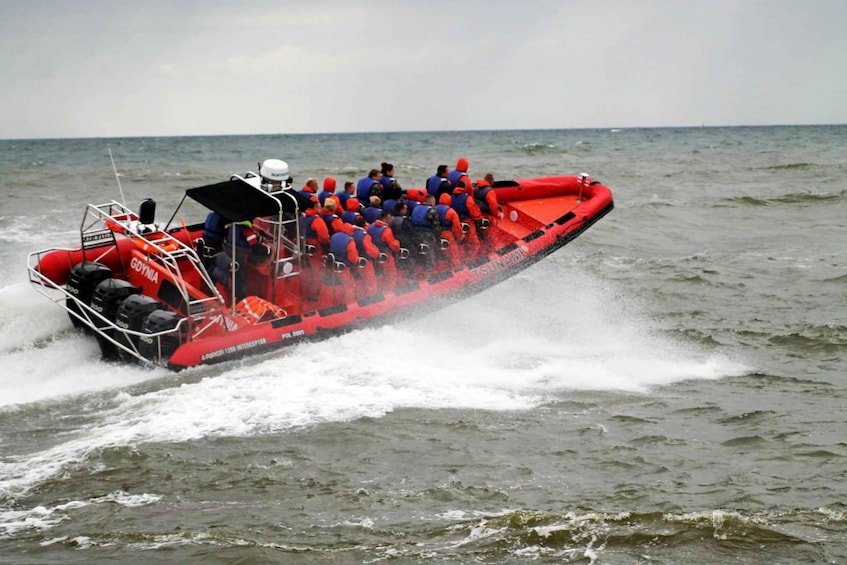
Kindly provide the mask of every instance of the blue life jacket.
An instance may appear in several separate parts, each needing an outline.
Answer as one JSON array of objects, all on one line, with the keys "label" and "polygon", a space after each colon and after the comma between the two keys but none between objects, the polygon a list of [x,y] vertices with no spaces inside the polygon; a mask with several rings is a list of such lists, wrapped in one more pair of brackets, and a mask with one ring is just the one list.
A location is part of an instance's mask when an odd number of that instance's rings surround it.
[{"label": "blue life jacket", "polygon": [[[231,225],[227,230],[227,236],[231,238],[234,230],[235,246],[237,252],[249,252],[251,245],[248,241],[244,233],[244,229],[252,229],[252,225],[250,222],[244,223],[239,222]],[[231,241],[228,245],[231,245]]]},{"label": "blue life jacket", "polygon": [[341,220],[345,223],[351,224],[355,224],[356,219],[360,215],[358,212],[350,211],[346,211],[341,214]]},{"label": "blue life jacket", "polygon": [[347,200],[351,197],[354,196],[346,191],[342,191],[342,192],[337,193],[337,197],[338,197],[342,207],[342,209],[346,209]]},{"label": "blue life jacket", "polygon": [[334,232],[332,224],[333,220],[339,217],[334,214],[322,214],[321,212],[320,217],[325,223],[330,234]]},{"label": "blue life jacket", "polygon": [[476,187],[474,191],[474,198],[480,209],[483,213],[490,214],[492,213],[488,204],[485,198],[489,191],[493,190],[493,188],[489,186],[485,186],[481,187]]},{"label": "blue life jacket", "polygon": [[363,210],[363,216],[368,224],[372,224],[379,219],[382,211],[380,208],[372,207],[368,207]]},{"label": "blue life jacket", "polygon": [[368,203],[371,195],[373,194],[374,185],[379,185],[379,182],[369,177],[364,177],[358,181],[356,194],[361,203]]},{"label": "blue life jacket", "polygon": [[210,246],[214,246],[213,244],[218,244],[224,239],[226,234],[225,221],[223,217],[214,212],[210,212],[207,216],[204,224],[203,237]]},{"label": "blue life jacket", "polygon": [[420,203],[414,210],[411,215],[412,224],[414,225],[415,229],[429,231],[433,231],[435,226],[429,221],[428,214],[434,208]]},{"label": "blue life jacket", "polygon": [[450,206],[444,204],[440,204],[434,207],[438,213],[441,224],[442,230],[452,230],[452,221],[448,220],[446,216],[448,210],[450,210]]},{"label": "blue life jacket", "polygon": [[468,193],[462,194],[454,194],[451,202],[451,206],[458,214],[461,219],[466,219],[470,218],[470,213],[467,207]]},{"label": "blue life jacket", "polygon": [[383,202],[382,207],[382,209],[392,214],[393,216],[395,213],[395,207],[397,200],[393,199],[391,199]]},{"label": "blue life jacket", "polygon": [[331,196],[333,193],[329,191],[323,190],[317,195],[319,201],[321,204],[323,206],[327,197]]},{"label": "blue life jacket", "polygon": [[360,227],[356,227],[353,231],[352,237],[356,243],[357,249],[361,257],[367,255],[366,250],[364,246],[364,241],[368,234],[366,230]]},{"label": "blue life jacket", "polygon": [[453,188],[455,188],[457,183],[462,176],[466,176],[467,174],[466,172],[462,172],[457,170],[453,170],[448,173],[447,181],[448,180]]},{"label": "blue life jacket", "polygon": [[316,232],[312,228],[312,224],[315,220],[319,219],[319,215],[307,216],[304,215],[299,217],[301,231],[303,235],[307,241],[316,241],[318,236]]},{"label": "blue life jacket", "polygon": [[373,242],[381,251],[385,251],[389,250],[388,245],[382,240],[383,233],[387,226],[373,224],[369,226],[367,232],[371,237]]},{"label": "blue life jacket", "polygon": [[395,182],[396,180],[394,177],[383,175],[379,181],[385,189],[389,188],[392,182]]},{"label": "blue life jacket", "polygon": [[329,250],[334,256],[336,261],[342,262],[349,266],[351,264],[348,258],[347,247],[350,241],[354,241],[352,237],[342,232],[337,232],[332,235],[330,239]]},{"label": "blue life jacket", "polygon": [[436,174],[432,176],[427,180],[426,185],[427,192],[437,198],[444,192],[452,194],[452,186],[447,179]]}]

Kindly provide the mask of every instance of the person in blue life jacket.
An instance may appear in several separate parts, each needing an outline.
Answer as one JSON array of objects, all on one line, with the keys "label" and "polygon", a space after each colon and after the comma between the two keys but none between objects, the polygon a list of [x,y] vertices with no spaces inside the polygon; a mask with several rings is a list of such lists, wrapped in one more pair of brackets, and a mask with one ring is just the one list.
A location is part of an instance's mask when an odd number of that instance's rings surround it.
[{"label": "person in blue life jacket", "polygon": [[399,199],[403,192],[402,188],[395,177],[395,168],[393,164],[385,162],[381,162],[381,175],[380,182],[383,188],[383,200],[392,199]]},{"label": "person in blue life jacket", "polygon": [[383,188],[380,182],[382,175],[381,171],[377,169],[371,169],[367,176],[360,179],[357,184],[356,195],[360,202],[370,202],[370,198],[373,196],[378,196],[381,200],[383,197]]},{"label": "person in blue life jacket", "polygon": [[428,193],[438,198],[442,193],[452,194],[453,187],[447,179],[448,173],[448,165],[438,165],[436,174],[428,178],[426,182],[426,188]]},{"label": "person in blue life jacket", "polygon": [[[434,265],[436,257],[439,252],[442,227],[438,213],[434,206],[425,202],[417,205],[411,212],[411,221],[413,228],[415,247],[418,257],[418,264],[428,273]],[[427,195],[431,202],[435,200],[432,195]]]},{"label": "person in blue life jacket", "polygon": [[215,212],[209,212],[205,220],[202,235],[204,249],[200,249],[204,264],[209,268],[212,264],[212,259],[215,254],[223,250],[223,243],[226,237],[226,225],[230,222],[225,218]]},{"label": "person in blue life jacket", "polygon": [[328,256],[335,260],[327,265],[326,289],[322,289],[322,298],[328,291],[331,295],[328,304],[348,303],[352,301],[354,296],[354,289],[353,278],[357,272],[360,257],[355,239],[349,234],[342,232],[336,232],[330,237],[329,252]]},{"label": "person in blue life jacket", "polygon": [[467,190],[472,194],[472,186],[471,181],[468,175],[469,162],[466,158],[460,157],[457,161],[455,169],[449,172],[447,178],[453,188],[455,189],[460,181],[463,181]]},{"label": "person in blue life jacket", "polygon": [[344,182],[344,186],[342,190],[336,193],[336,197],[337,196],[341,205],[341,209],[346,209],[347,200],[352,197],[356,197],[356,187],[354,182],[349,180]]},{"label": "person in blue life jacket", "polygon": [[235,252],[235,301],[239,301],[246,296],[246,291],[248,264],[253,248],[259,244],[259,234],[254,230],[250,219],[231,223],[226,228],[226,234],[225,249],[228,253],[232,253],[233,247]]}]

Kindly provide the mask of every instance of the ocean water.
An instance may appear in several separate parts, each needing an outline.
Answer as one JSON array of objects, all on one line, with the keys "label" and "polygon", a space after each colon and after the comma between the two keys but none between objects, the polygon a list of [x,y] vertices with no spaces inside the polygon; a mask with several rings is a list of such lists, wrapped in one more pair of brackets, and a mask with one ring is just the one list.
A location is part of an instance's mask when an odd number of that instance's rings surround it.
[{"label": "ocean water", "polygon": [[[0,505],[0,563],[236,563],[421,563],[847,563],[847,126],[462,132],[0,141]],[[384,160],[393,162],[403,187],[420,186],[440,163],[452,165],[460,155],[469,158],[474,179],[490,172],[501,179],[587,172],[613,189],[617,208],[571,244],[508,281],[444,310],[232,363],[175,373],[101,362],[96,342],[75,333],[64,312],[30,288],[25,271],[27,252],[76,241],[85,203],[154,197],[163,220],[189,187],[215,182],[272,157],[288,160],[297,185],[311,177],[355,180]],[[114,155],[120,188],[107,151]]]}]

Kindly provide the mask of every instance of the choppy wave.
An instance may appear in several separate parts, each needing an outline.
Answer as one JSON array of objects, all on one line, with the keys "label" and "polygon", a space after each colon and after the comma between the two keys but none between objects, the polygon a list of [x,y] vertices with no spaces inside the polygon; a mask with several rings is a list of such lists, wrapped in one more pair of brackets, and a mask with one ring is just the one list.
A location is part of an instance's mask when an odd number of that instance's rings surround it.
[{"label": "choppy wave", "polygon": [[[438,515],[425,516],[399,527],[364,516],[352,516],[350,520],[315,527],[310,537],[293,533],[283,536],[261,529],[248,535],[223,527],[211,530],[186,527],[172,533],[154,531],[130,533],[106,526],[103,531],[86,535],[53,537],[41,543],[44,552],[66,549],[87,550],[119,546],[141,555],[149,551],[188,550],[197,559],[236,555],[264,556],[270,560],[289,558],[378,563],[403,561],[472,562],[529,561],[547,563],[677,563],[689,560],[693,554],[697,563],[720,563],[731,559],[733,563],[792,562],[838,562],[847,555],[837,542],[845,534],[844,511],[825,507],[814,509],[752,514],[720,509],[687,513],[622,511],[611,512],[579,510],[542,512],[510,509],[496,512],[451,510]],[[43,508],[20,518],[43,524],[61,520],[103,501],[77,501],[53,508]],[[308,540],[316,536],[335,540],[328,543]],[[143,504],[157,505],[156,496],[150,496]],[[811,532],[829,532],[826,537]]]},{"label": "choppy wave", "polygon": [[[847,195],[847,190],[843,190],[835,193],[821,193],[805,192],[789,193],[774,197],[759,197],[747,195],[726,198],[721,201],[726,204],[735,205],[764,206],[790,204],[809,204],[828,203],[843,200]],[[715,205],[720,205],[720,203],[715,203]]]}]

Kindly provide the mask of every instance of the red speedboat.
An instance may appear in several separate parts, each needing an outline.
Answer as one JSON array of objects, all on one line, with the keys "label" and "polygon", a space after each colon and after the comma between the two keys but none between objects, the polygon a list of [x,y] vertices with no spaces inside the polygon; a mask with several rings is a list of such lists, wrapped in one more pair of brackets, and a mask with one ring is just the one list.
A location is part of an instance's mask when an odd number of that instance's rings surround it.
[{"label": "red speedboat", "polygon": [[[306,339],[317,339],[367,324],[383,321],[417,307],[441,306],[484,289],[524,269],[571,241],[614,207],[610,189],[586,175],[498,181],[492,184],[501,213],[477,222],[479,245],[453,242],[454,250],[437,232],[428,244],[408,245],[393,257],[364,258],[354,266],[305,242],[300,219],[307,200],[291,188],[276,191],[236,176],[224,182],[189,189],[167,223],[156,223],[154,201],[144,200],[136,213],[116,201],[86,206],[78,247],[54,248],[31,253],[27,262],[30,280],[40,292],[66,309],[74,325],[97,338],[105,357],[161,365],[176,369],[228,360],[285,346]],[[237,264],[235,248],[209,256],[203,237],[203,223],[186,225],[178,216],[187,197],[232,222],[252,221],[262,237],[263,254]],[[385,260],[396,262],[396,272],[389,282],[380,263]],[[215,276],[215,259],[225,258],[226,277]],[[362,284],[363,272],[373,268],[375,286]],[[243,297],[236,294],[237,278],[241,279]]]}]

